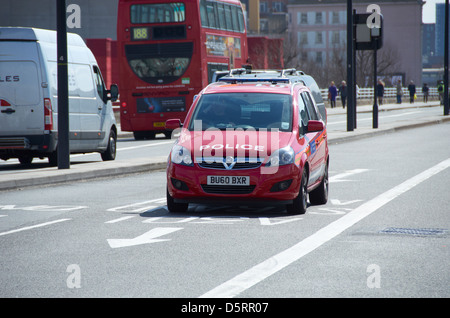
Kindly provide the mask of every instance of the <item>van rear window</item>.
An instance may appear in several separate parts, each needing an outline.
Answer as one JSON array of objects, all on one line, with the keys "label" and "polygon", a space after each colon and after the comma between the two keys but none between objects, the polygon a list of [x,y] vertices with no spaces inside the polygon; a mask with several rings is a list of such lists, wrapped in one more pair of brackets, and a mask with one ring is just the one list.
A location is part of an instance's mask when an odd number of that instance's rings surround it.
[{"label": "van rear window", "polygon": [[35,105],[40,102],[40,84],[38,75],[37,66],[34,61],[0,61],[0,97],[8,101],[12,106],[26,106]]}]

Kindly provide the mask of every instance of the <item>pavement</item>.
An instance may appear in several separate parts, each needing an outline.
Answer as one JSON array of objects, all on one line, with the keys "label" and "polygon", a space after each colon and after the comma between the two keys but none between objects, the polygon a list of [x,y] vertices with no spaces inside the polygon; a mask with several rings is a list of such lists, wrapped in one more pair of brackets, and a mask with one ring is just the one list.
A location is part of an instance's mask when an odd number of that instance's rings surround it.
[{"label": "pavement", "polygon": [[[167,162],[167,156],[162,157],[153,157],[137,158],[126,160],[105,161],[75,164],[71,165],[69,169],[58,169],[58,167],[52,167],[29,170],[12,171],[11,173],[0,174],[0,191],[15,190],[27,187],[40,187],[60,183],[80,181],[89,179],[109,177],[137,173],[141,173],[165,169]],[[384,123],[375,129],[371,128],[357,128],[352,131],[328,131],[328,140],[329,144],[336,144],[373,136],[383,134],[429,125],[438,124],[450,121],[450,116],[446,116],[442,115],[425,117],[419,119],[401,120],[391,123]],[[427,103],[417,102],[413,104],[406,103],[400,104],[387,104],[379,106],[379,112],[404,109],[439,106],[439,101],[431,101]],[[339,106],[335,108],[327,108],[328,117],[347,113],[347,110]],[[372,112],[372,105],[358,105],[357,113]],[[119,130],[118,138],[128,138],[132,135],[128,132],[123,132]]]}]

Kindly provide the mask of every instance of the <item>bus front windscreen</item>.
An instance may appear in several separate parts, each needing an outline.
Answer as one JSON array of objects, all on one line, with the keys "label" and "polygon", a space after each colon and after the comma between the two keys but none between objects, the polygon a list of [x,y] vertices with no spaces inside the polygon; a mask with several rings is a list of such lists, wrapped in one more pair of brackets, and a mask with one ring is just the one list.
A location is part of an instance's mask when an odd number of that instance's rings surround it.
[{"label": "bus front windscreen", "polygon": [[149,44],[137,45],[127,45],[125,48],[127,59],[130,67],[137,76],[142,80],[148,83],[155,84],[165,84],[173,82],[181,77],[186,71],[191,61],[193,48],[192,42],[184,42],[180,43]]}]

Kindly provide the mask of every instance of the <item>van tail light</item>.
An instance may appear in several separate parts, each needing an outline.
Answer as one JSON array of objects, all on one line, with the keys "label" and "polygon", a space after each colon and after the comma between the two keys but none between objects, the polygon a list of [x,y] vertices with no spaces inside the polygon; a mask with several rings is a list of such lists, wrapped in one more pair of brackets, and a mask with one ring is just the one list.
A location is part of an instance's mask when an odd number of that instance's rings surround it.
[{"label": "van tail light", "polygon": [[0,99],[0,106],[11,106],[11,104],[5,100],[4,99]]},{"label": "van tail light", "polygon": [[48,98],[44,98],[44,130],[52,130],[53,128],[53,120],[52,109],[51,100]]}]

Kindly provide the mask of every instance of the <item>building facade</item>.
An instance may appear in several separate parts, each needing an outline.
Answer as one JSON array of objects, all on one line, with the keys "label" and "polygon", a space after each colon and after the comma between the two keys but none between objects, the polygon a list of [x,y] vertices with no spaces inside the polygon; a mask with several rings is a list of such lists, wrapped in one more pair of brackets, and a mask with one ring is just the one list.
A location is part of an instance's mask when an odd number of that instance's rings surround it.
[{"label": "building facade", "polygon": [[436,56],[442,57],[444,56],[445,42],[445,3],[437,3],[436,6],[436,21],[435,26]]},{"label": "building facade", "polygon": [[[290,0],[288,10],[290,20],[289,27],[290,38],[294,40],[299,52],[298,56],[302,63],[313,62],[324,65],[331,63],[335,54],[346,54],[347,4],[346,0]],[[418,85],[422,84],[422,0],[382,0],[376,2],[380,9],[383,19],[383,46],[378,52],[379,56],[385,55],[397,60],[395,69],[390,70],[393,74],[380,74],[385,76],[401,74],[404,84],[412,80]],[[353,9],[358,13],[366,13],[368,5],[375,3],[369,0],[353,0]],[[356,68],[361,67],[356,64]]]},{"label": "building facade", "polygon": [[[67,28],[68,32],[78,33],[83,39],[96,38],[107,38],[116,39],[118,0],[66,0],[66,5],[68,9],[67,15],[69,20],[79,13],[79,23],[75,28]],[[31,27],[56,30],[56,4],[55,0],[1,0],[0,21],[0,26],[12,26]],[[77,5],[79,10],[69,6],[72,4]]]}]

